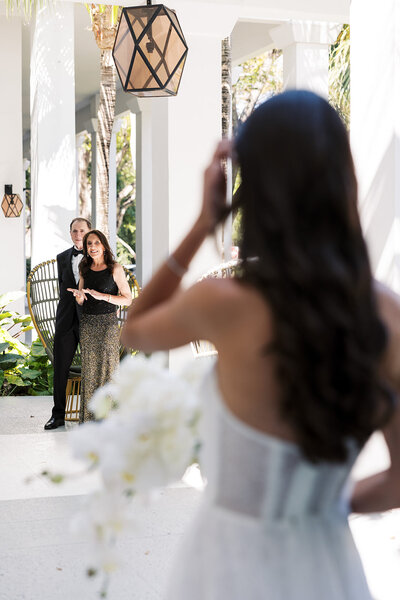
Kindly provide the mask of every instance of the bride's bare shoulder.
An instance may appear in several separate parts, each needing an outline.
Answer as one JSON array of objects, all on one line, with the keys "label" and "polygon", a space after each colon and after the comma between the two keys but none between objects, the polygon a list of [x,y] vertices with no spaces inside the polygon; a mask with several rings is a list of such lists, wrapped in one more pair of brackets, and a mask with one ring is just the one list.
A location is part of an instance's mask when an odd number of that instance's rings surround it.
[{"label": "bride's bare shoulder", "polygon": [[232,316],[250,319],[252,317],[262,318],[264,316],[270,319],[271,317],[270,310],[267,301],[255,287],[236,279],[210,278],[202,281],[196,284],[198,299],[205,311],[207,306],[211,308],[211,312],[219,318],[231,318]]},{"label": "bride's bare shoulder", "polygon": [[263,299],[259,291],[255,287],[235,278],[209,278],[201,281],[196,285],[202,294],[208,294],[230,300],[235,301],[256,301],[265,303],[265,299]]}]

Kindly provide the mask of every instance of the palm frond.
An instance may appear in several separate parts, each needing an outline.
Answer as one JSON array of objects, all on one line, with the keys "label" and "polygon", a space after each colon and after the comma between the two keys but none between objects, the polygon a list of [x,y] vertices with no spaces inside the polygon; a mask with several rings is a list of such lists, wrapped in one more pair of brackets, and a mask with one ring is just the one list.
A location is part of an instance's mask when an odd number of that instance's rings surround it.
[{"label": "palm frond", "polygon": [[16,13],[17,14],[23,15],[26,21],[30,21],[32,15],[42,8],[46,6],[54,7],[55,1],[53,0],[5,0],[6,10],[7,17]]}]

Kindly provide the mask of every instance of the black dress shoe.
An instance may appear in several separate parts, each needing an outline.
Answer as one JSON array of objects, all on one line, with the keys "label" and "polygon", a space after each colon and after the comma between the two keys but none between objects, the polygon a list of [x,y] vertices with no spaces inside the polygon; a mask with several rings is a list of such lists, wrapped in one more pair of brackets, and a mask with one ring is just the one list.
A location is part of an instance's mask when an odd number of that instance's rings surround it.
[{"label": "black dress shoe", "polygon": [[65,425],[64,419],[58,418],[56,418],[52,416],[44,426],[45,431],[46,430],[51,430]]}]

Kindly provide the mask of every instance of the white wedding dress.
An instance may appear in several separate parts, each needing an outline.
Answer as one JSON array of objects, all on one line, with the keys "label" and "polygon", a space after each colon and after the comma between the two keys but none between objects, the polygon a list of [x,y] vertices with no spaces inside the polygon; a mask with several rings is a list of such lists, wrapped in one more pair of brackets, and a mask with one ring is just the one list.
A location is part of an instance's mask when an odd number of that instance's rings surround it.
[{"label": "white wedding dress", "polygon": [[202,467],[208,481],[201,507],[178,552],[167,595],[168,600],[372,600],[348,525],[349,474],[358,452],[354,449],[345,464],[321,463],[313,466],[304,458],[296,445],[260,432],[242,422],[229,411],[219,392],[216,370],[214,367],[206,376],[202,390],[204,405],[204,452]]}]

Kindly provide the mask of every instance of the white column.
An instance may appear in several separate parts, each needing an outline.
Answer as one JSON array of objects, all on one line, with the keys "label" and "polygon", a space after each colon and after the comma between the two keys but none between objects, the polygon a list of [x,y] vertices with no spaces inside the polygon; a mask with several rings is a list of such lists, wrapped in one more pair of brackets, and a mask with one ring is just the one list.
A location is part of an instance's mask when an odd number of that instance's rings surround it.
[{"label": "white column", "polygon": [[[141,112],[137,127],[140,148],[137,170],[139,185],[137,207],[137,255],[138,273],[141,283],[145,283],[152,273],[180,241],[197,215],[201,207],[203,174],[217,142],[221,139],[221,40],[230,34],[235,22],[235,15],[215,6],[211,20],[199,6],[176,2],[175,8],[189,47],[189,51],[178,95],[172,98],[139,99]],[[216,248],[215,240],[210,239],[204,245],[193,261],[186,281],[194,281],[209,269],[221,262],[221,254]],[[174,351],[170,356],[172,365],[177,366],[185,353]],[[192,355],[186,351],[186,357]]]},{"label": "white column", "polygon": [[137,147],[136,138],[136,114],[132,112],[129,112],[130,124],[131,128],[130,143],[130,148],[133,168],[136,170],[136,145]]},{"label": "white column", "polygon": [[[141,111],[136,120],[137,149],[136,172],[136,256],[136,276],[140,286],[145,285],[152,275],[154,269],[153,264],[153,228],[154,223],[153,216],[153,182],[158,166],[153,161],[153,152],[152,133],[157,124],[153,116],[155,106],[155,100],[142,100],[141,105]],[[168,236],[164,243],[167,248],[168,242]]]},{"label": "white column", "polygon": [[[0,95],[0,129],[1,133],[0,156],[0,205],[3,199],[5,184],[12,184],[14,193],[18,193],[22,200],[24,183],[23,174],[22,133],[22,98],[21,65],[21,21],[18,17],[8,18],[0,15],[0,55],[4,59],[0,60],[0,80],[2,84],[2,91]],[[25,286],[24,214],[17,218],[6,218],[0,208],[0,294],[13,291],[25,291]],[[24,299],[12,304],[12,309],[24,313]]]},{"label": "white column", "polygon": [[[397,0],[387,0],[378,6],[370,0],[352,0],[351,8],[351,141],[359,182],[359,195],[362,223],[367,237],[373,268],[376,276],[400,292],[400,147],[399,141],[400,129],[400,7]],[[373,43],[371,43],[371,32],[373,32]]]},{"label": "white column", "polygon": [[76,212],[75,134],[74,40],[74,22],[73,3],[62,2],[52,7],[39,9],[33,28],[31,55],[31,154],[32,168],[31,172],[32,190],[32,266],[55,256],[70,245],[69,232],[69,225]]},{"label": "white column", "polygon": [[324,97],[328,97],[328,81],[329,47],[336,39],[340,29],[336,24],[320,23],[305,21],[291,21],[290,23],[284,24],[272,29],[270,33],[277,47],[283,49],[283,89],[308,89]]}]

